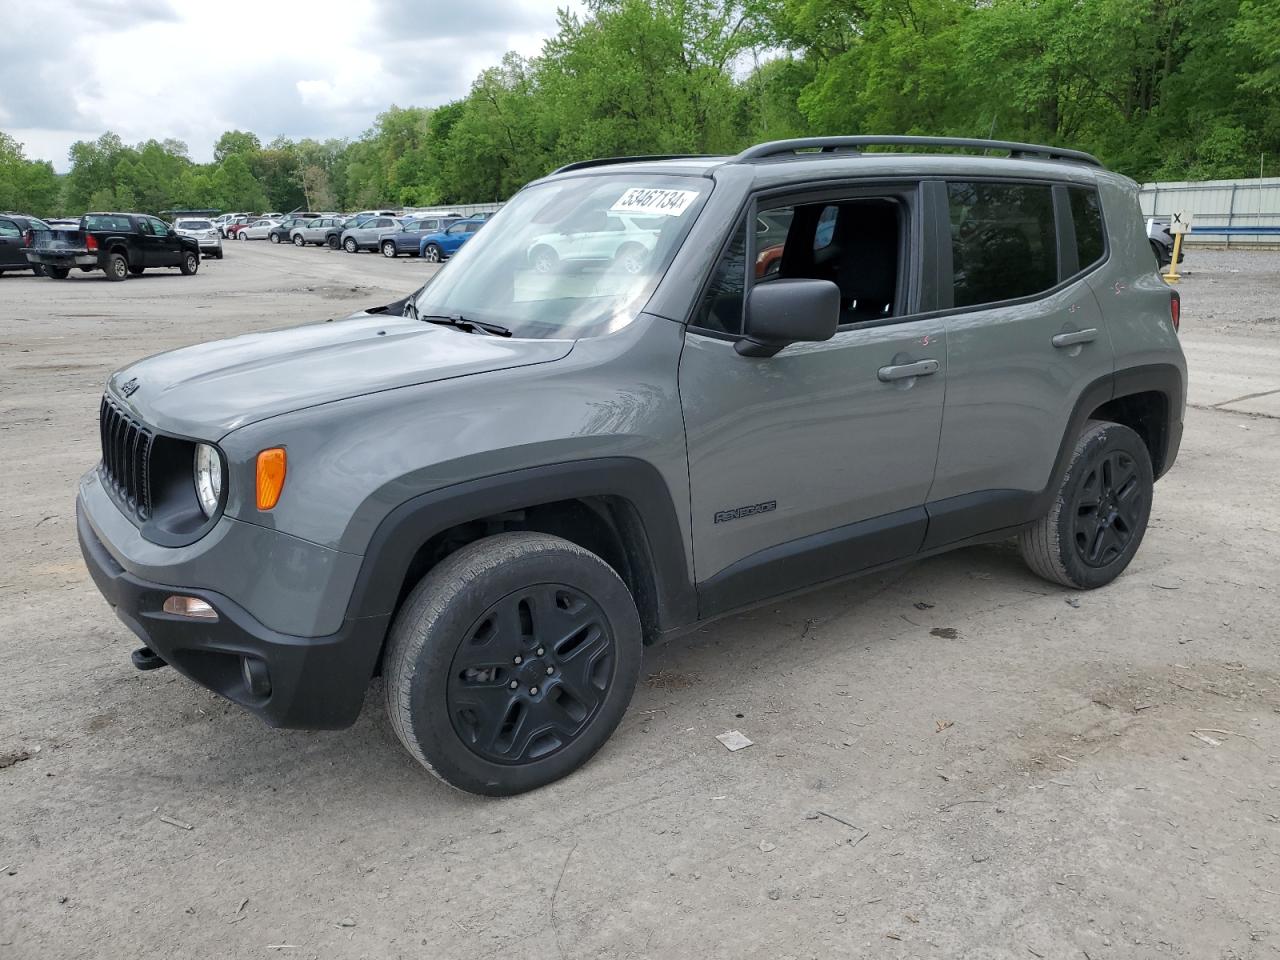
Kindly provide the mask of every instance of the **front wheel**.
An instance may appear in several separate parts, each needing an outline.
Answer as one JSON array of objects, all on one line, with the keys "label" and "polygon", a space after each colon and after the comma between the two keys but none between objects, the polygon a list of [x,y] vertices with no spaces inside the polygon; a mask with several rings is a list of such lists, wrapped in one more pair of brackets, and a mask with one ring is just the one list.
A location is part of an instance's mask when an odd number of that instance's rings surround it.
[{"label": "front wheel", "polygon": [[548,246],[540,246],[533,250],[530,256],[530,261],[535,271],[544,274],[548,274],[555,271],[559,263],[559,258],[556,252]]},{"label": "front wheel", "polygon": [[200,262],[198,254],[191,252],[185,252],[179,266],[182,274],[188,276],[193,275],[198,272]]},{"label": "front wheel", "polygon": [[342,245],[346,252],[353,254],[358,252],[358,245],[354,238],[347,238]]},{"label": "front wheel", "polygon": [[441,262],[443,258],[442,248],[438,244],[432,243],[427,243],[423,249],[422,253],[422,257],[426,262],[435,263]]},{"label": "front wheel", "polygon": [[273,233],[269,235],[272,243],[279,244],[281,241],[281,236],[277,233]]},{"label": "front wheel", "polygon": [[249,237],[245,231],[241,231],[237,233],[237,239],[241,241],[248,241]]},{"label": "front wheel", "polygon": [[613,569],[598,556],[562,538],[530,532],[494,535],[465,546],[441,562],[417,585],[396,617],[388,644],[385,667],[387,704],[392,726],[408,751],[434,775],[461,790],[493,796],[521,793],[555,781],[580,767],[605,743],[619,723],[632,696],[641,665],[642,631],[633,597]]},{"label": "front wheel", "polygon": [[397,249],[394,241],[385,241],[381,246],[382,254],[387,258],[395,258],[397,255]]},{"label": "front wheel", "polygon": [[327,237],[325,242],[331,251],[339,249],[339,238],[335,235],[331,235]]},{"label": "front wheel", "polygon": [[1150,517],[1154,480],[1150,456],[1144,441],[1129,427],[1109,422],[1091,422],[1077,442],[1066,473],[1050,512],[1019,534],[1020,554],[1033,572],[1050,581],[1078,589],[1093,589],[1110,583],[1130,564],[1142,541]]},{"label": "front wheel", "polygon": [[31,267],[32,272],[34,276],[39,277],[44,275],[44,266],[37,264]]}]

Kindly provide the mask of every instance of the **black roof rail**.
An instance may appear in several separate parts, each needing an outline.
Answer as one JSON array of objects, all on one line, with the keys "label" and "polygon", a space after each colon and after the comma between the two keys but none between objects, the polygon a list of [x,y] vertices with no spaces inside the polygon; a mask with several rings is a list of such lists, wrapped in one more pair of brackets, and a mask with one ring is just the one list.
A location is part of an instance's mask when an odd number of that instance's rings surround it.
[{"label": "black roof rail", "polygon": [[553,171],[551,175],[577,170],[601,166],[634,162],[687,159],[702,159],[709,155],[701,154],[666,154],[664,155],[645,155],[601,158],[597,158],[574,162],[560,167]]},{"label": "black roof rail", "polygon": [[1030,157],[1081,162],[1100,167],[1104,166],[1096,157],[1082,151],[1034,144],[996,140],[922,136],[888,136],[858,135],[854,136],[815,137],[774,141],[750,147],[733,158],[734,162],[750,162],[796,156],[801,151],[824,154],[845,153],[859,153],[864,146],[898,146],[928,148],[960,148],[978,150],[1006,150],[1011,158]]}]

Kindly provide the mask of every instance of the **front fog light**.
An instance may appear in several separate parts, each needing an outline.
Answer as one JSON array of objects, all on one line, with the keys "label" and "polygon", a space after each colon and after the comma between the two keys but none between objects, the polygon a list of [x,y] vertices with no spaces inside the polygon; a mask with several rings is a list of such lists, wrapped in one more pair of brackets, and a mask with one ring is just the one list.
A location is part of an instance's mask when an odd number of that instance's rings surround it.
[{"label": "front fog light", "polygon": [[194,479],[198,501],[205,516],[211,518],[216,511],[221,497],[223,480],[221,459],[217,449],[210,445],[201,443],[196,446],[194,465]]},{"label": "front fog light", "polygon": [[205,601],[195,597],[178,595],[172,595],[166,599],[163,605],[163,611],[168,614],[199,619],[206,619],[217,620],[218,616],[212,606]]}]

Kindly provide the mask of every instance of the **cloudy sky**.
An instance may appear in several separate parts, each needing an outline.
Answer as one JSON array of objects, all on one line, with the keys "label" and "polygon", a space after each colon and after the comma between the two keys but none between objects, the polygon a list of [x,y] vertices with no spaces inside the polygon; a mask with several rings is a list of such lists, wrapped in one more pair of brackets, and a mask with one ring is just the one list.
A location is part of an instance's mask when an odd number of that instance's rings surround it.
[{"label": "cloudy sky", "polygon": [[67,169],[67,150],[75,140],[95,138],[109,128],[129,142],[172,137],[187,142],[193,160],[210,160],[214,140],[226,129],[251,130],[265,142],[277,136],[323,138],[359,135],[388,104],[432,106],[464,95],[477,73],[510,49],[532,56],[555,28],[557,6],[581,10],[577,0],[91,0],[0,0],[0,127],[25,144],[27,157],[51,160],[60,172]]}]

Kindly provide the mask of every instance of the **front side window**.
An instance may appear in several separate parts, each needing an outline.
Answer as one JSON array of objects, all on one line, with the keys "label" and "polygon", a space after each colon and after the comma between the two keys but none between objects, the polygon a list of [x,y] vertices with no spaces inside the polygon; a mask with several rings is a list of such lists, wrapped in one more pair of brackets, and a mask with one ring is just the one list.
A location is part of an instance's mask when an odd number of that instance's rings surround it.
[{"label": "front side window", "polygon": [[947,185],[951,231],[955,308],[1013,300],[1044,292],[1057,284],[1057,240],[1051,187],[1047,185],[982,182],[952,182]]},{"label": "front side window", "polygon": [[1070,205],[1073,220],[1079,269],[1084,271],[1102,258],[1105,251],[1105,236],[1098,195],[1094,189],[1071,187],[1069,191]]},{"label": "front side window", "polygon": [[6,219],[0,219],[0,236],[5,237],[19,237],[21,232],[13,221]]},{"label": "front side window", "polygon": [[[712,184],[707,178],[643,173],[587,174],[549,181],[523,189],[497,215],[498,223],[481,231],[481,223],[457,223],[448,228],[449,235],[475,233],[426,285],[415,304],[419,315],[461,316],[503,325],[519,337],[568,338],[603,336],[629,324],[641,311],[666,270],[702,206]],[[612,217],[631,220],[621,231],[609,231],[607,243],[602,228]]]}]

